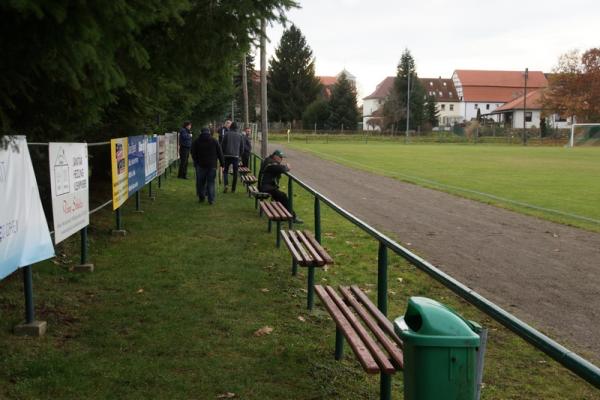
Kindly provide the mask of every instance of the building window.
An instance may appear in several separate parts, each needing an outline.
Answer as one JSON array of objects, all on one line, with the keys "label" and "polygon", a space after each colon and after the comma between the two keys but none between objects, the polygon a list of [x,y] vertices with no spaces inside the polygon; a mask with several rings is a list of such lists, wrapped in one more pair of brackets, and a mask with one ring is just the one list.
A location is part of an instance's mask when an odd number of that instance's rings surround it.
[{"label": "building window", "polygon": [[531,122],[532,120],[532,112],[525,112],[525,121],[527,122]]},{"label": "building window", "polygon": [[486,110],[489,110],[490,108],[490,104],[486,104]]},{"label": "building window", "polygon": [[443,96],[443,92],[439,91],[439,96],[442,97]]},{"label": "building window", "polygon": [[443,82],[443,86],[447,86],[447,83],[445,82]]},{"label": "building window", "polygon": [[449,97],[453,97],[453,96],[452,92],[450,92],[448,93]]},{"label": "building window", "polygon": [[441,110],[444,111],[445,111],[445,107],[446,105],[445,104],[441,104]]},{"label": "building window", "polygon": [[454,106],[455,105],[451,104],[449,106],[449,111],[454,111]]},{"label": "building window", "polygon": [[567,118],[562,116],[558,114],[556,114],[555,117],[555,122],[566,122],[567,120]]},{"label": "building window", "polygon": [[433,82],[429,81],[431,82],[429,82],[430,86],[433,86]]},{"label": "building window", "polygon": [[474,104],[474,109],[478,109],[478,104]]}]

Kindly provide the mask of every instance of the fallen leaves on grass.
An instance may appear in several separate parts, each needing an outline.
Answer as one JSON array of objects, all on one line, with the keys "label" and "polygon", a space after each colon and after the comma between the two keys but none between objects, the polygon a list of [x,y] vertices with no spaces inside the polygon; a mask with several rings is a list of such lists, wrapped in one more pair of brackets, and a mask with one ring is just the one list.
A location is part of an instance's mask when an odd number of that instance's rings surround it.
[{"label": "fallen leaves on grass", "polygon": [[260,337],[263,336],[271,334],[273,332],[273,328],[269,326],[265,326],[261,328],[254,332],[254,336]]},{"label": "fallen leaves on grass", "polygon": [[217,395],[218,400],[219,399],[232,398],[236,397],[236,394],[231,392],[227,392],[222,394]]},{"label": "fallen leaves on grass", "polygon": [[270,291],[268,288],[261,288],[260,291],[264,293],[266,293]]},{"label": "fallen leaves on grass", "polygon": [[141,294],[144,293],[144,289],[142,288],[141,288],[137,290],[137,294]]},{"label": "fallen leaves on grass", "polygon": [[302,316],[298,316],[297,319],[302,322],[306,322],[306,319]]}]

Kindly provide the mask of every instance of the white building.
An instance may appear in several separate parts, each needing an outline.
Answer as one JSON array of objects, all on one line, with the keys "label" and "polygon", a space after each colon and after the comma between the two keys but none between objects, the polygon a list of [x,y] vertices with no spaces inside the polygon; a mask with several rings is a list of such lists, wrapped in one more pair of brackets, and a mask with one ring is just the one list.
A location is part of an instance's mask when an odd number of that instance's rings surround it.
[{"label": "white building", "polygon": [[452,79],[444,79],[440,78],[419,78],[422,85],[426,93],[426,95],[435,97],[436,107],[439,113],[439,127],[449,127],[457,123],[462,122],[462,117],[459,99]]},{"label": "white building", "polygon": [[[481,116],[490,115],[499,107],[523,95],[525,83],[524,71],[496,71],[474,70],[455,70],[452,77],[460,103],[460,113],[464,121],[469,121],[477,117],[478,108]],[[539,71],[529,71],[527,82],[528,91],[533,91],[547,87],[548,83],[543,72]],[[499,117],[501,113],[496,113],[495,116]]]},{"label": "white building", "polygon": [[[521,96],[503,105],[492,112],[492,114],[501,116],[501,121],[504,121],[505,126],[518,129],[523,129],[524,117],[527,129],[540,127],[542,109],[542,97],[543,89],[539,89],[528,93],[524,102],[525,96]],[[569,119],[559,117],[556,113],[546,118],[547,127],[558,128],[569,128],[570,124]]]}]

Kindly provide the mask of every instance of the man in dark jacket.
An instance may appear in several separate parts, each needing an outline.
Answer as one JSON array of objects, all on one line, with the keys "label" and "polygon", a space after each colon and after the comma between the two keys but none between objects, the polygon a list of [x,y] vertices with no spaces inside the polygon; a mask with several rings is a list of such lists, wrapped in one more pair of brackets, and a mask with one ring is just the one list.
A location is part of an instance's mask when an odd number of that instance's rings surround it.
[{"label": "man in dark jacket", "polygon": [[289,164],[282,163],[282,161],[284,154],[281,150],[277,150],[263,160],[259,173],[258,182],[258,190],[261,192],[269,193],[274,201],[280,202],[294,217],[294,223],[300,224],[304,221],[298,219],[294,211],[290,209],[289,201],[287,195],[283,192],[279,190],[279,180],[282,174],[288,172],[290,168]]},{"label": "man in dark jacket", "polygon": [[229,166],[232,166],[233,170],[232,193],[235,192],[237,183],[239,163],[240,158],[244,150],[244,146],[243,137],[241,133],[237,131],[237,126],[235,122],[231,124],[229,131],[225,133],[222,144],[222,148],[225,161],[224,168],[224,193],[227,193],[228,189],[228,176]]},{"label": "man in dark jacket", "polygon": [[223,139],[226,132],[228,132],[231,126],[232,122],[231,120],[227,120],[223,123],[225,124],[218,130],[218,141],[220,145],[222,145]]},{"label": "man in dark jacket", "polygon": [[212,205],[215,200],[215,180],[217,168],[217,159],[223,169],[224,162],[222,150],[217,140],[212,137],[208,128],[203,128],[200,135],[193,143],[191,149],[191,153],[196,172],[196,191],[200,202],[204,202],[205,196],[208,196],[208,203]]},{"label": "man in dark jacket", "polygon": [[192,123],[189,121],[185,121],[183,125],[179,132],[179,146],[180,161],[178,174],[178,178],[187,179],[187,175],[188,161],[191,147],[192,143],[192,137],[191,133]]},{"label": "man in dark jacket", "polygon": [[252,147],[251,138],[251,128],[247,126],[244,130],[244,136],[243,134],[244,144],[244,150],[242,156],[242,165],[249,167],[249,164]]}]

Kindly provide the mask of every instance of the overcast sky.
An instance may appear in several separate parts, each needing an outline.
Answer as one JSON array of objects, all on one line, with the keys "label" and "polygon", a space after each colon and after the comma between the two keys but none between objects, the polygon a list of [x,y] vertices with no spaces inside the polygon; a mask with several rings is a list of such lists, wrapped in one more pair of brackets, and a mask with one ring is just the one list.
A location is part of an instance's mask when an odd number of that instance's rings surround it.
[{"label": "overcast sky", "polygon": [[[582,50],[600,46],[600,0],[541,1],[537,0],[505,0],[500,2],[481,0],[419,0],[415,1],[393,0],[299,0],[301,8],[288,12],[288,17],[303,33],[316,59],[316,75],[335,75],[344,68],[356,76],[360,98],[369,95],[382,79],[395,74],[397,64],[404,49],[408,48],[415,59],[419,77],[450,77],[454,69],[477,69],[522,70],[526,68],[550,72],[560,55],[572,49]],[[283,28],[280,24],[268,28],[268,54],[269,59],[279,43]],[[255,66],[260,67],[258,51]]]}]

